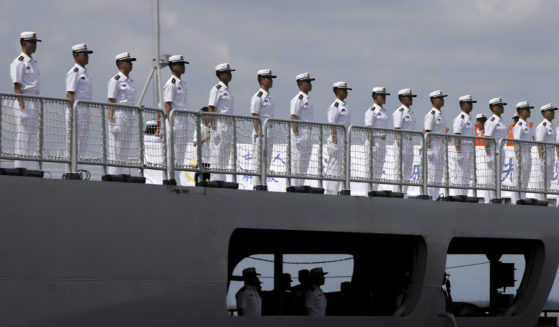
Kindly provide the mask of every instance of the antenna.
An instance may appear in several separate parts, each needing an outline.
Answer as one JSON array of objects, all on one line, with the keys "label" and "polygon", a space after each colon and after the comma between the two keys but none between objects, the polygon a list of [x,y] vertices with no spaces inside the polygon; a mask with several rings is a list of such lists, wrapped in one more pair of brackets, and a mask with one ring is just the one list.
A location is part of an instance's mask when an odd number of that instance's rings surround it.
[{"label": "antenna", "polygon": [[155,96],[157,100],[157,104],[159,109],[163,109],[163,103],[161,85],[161,68],[167,66],[168,64],[169,55],[165,54],[162,55],[160,51],[160,39],[159,0],[155,0],[156,10],[155,14],[156,18],[156,55],[153,60],[153,65],[139,98],[137,103],[138,107],[142,103],[150,83],[155,77],[155,85],[157,89]]}]

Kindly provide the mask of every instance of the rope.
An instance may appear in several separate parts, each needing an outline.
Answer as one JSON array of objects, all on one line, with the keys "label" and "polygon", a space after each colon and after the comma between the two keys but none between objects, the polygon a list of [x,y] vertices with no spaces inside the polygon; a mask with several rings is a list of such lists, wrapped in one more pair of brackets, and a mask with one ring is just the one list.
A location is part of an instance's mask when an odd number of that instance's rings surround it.
[{"label": "rope", "polygon": [[[339,262],[353,260],[353,257],[349,257],[340,259],[323,261],[305,262],[297,262],[283,261],[283,264],[300,265],[312,265],[323,264]],[[274,261],[275,260],[259,258],[250,256],[248,258],[253,260],[266,262],[270,263],[274,263]]]},{"label": "rope", "polygon": [[475,266],[487,264],[491,263],[489,262],[479,262],[481,263],[477,263],[461,265],[456,266],[446,267],[446,270],[454,269],[459,268],[461,268]]}]

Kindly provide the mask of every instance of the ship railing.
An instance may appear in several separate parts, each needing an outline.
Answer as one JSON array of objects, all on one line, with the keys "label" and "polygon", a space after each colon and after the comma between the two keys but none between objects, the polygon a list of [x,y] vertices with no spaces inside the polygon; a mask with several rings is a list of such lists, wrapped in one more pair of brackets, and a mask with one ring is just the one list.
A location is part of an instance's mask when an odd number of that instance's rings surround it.
[{"label": "ship railing", "polygon": [[166,171],[167,167],[165,114],[163,110],[152,108],[85,101],[76,101],[73,107],[72,132],[72,164],[71,168],[72,172],[77,172],[81,165],[101,166],[103,174],[121,174],[127,172],[130,168],[140,170],[140,175],[144,175],[144,169]]},{"label": "ship railing", "polygon": [[319,188],[324,188],[323,181],[336,181],[342,183],[341,190],[349,190],[346,181],[346,165],[347,159],[346,128],[342,125],[298,121],[298,120],[267,119],[264,124],[262,144],[262,160],[261,164],[263,168],[260,183],[265,186],[266,178],[286,178],[286,186],[302,186],[305,180],[317,180]]},{"label": "ship railing", "polygon": [[71,142],[70,123],[72,119],[71,105],[70,100],[30,95],[8,94],[0,94],[0,160],[14,160],[17,166],[32,169],[43,169],[43,163],[54,163],[63,164],[69,168],[71,157]]},{"label": "ship railing", "polygon": [[[425,133],[425,140],[426,151],[425,160],[427,182],[425,187],[442,190],[447,195],[468,195],[468,190],[472,190],[474,198],[480,196],[479,191],[496,191],[497,187],[498,168],[497,163],[497,144],[493,138],[431,133]],[[430,195],[437,197],[442,193]]]},{"label": "ship railing", "polygon": [[518,198],[521,198],[523,193],[543,194],[542,200],[545,194],[559,194],[559,161],[557,156],[559,155],[559,144],[542,142],[508,139],[501,139],[498,145],[499,155],[498,164],[502,173],[498,181],[498,188],[497,193],[506,192],[520,193]]},{"label": "ship railing", "polygon": [[424,156],[425,142],[423,133],[414,131],[365,127],[357,126],[350,126],[348,130],[348,160],[346,168],[347,178],[347,183],[367,183],[369,191],[379,189],[379,185],[396,185],[399,192],[405,191],[406,186],[419,187],[419,194],[424,194],[425,174]]},{"label": "ship railing", "polygon": [[221,114],[206,112],[194,112],[179,110],[173,110],[170,115],[170,141],[171,155],[168,176],[175,176],[177,171],[190,171],[205,174],[257,176],[261,176],[261,141],[262,125],[260,119],[256,117]]}]

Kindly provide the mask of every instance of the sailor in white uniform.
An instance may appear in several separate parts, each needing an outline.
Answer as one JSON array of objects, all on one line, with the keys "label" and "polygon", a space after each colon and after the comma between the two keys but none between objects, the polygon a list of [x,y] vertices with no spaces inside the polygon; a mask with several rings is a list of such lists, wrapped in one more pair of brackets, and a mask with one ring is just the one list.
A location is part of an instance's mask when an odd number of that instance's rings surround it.
[{"label": "sailor in white uniform", "polygon": [[[552,178],[555,161],[556,146],[550,146],[548,145],[544,146],[538,145],[538,153],[537,162],[532,166],[537,167],[538,174],[537,187],[549,189],[551,185]],[[541,113],[544,118],[536,128],[535,135],[535,141],[541,142],[554,143],[556,140],[557,136],[552,122],[555,116],[555,112],[558,108],[549,103],[540,107]],[[546,198],[545,194],[538,193],[540,194],[536,194],[536,198],[540,200],[545,200]]]},{"label": "sailor in white uniform", "polygon": [[[338,128],[331,128],[327,144],[328,160],[326,170],[326,176],[334,178],[338,178],[342,177],[344,158],[343,159],[344,149],[345,131],[343,132]],[[347,131],[350,123],[350,114],[345,100],[348,94],[348,90],[352,90],[345,81],[341,81],[333,83],[333,91],[336,97],[335,101],[328,107],[328,123],[343,125]],[[341,181],[327,181],[326,194],[337,194],[340,192],[342,183]]]},{"label": "sailor in white uniform", "polygon": [[[495,141],[496,146],[498,149],[499,142],[507,137],[507,126],[502,121],[502,115],[504,112],[504,108],[507,104],[499,97],[489,99],[489,108],[493,114],[485,123],[485,136],[493,138]],[[487,157],[487,162],[486,171],[492,172],[489,177],[494,179],[495,173],[499,179],[501,177],[502,173],[501,173],[505,158],[504,151],[500,157],[500,161],[497,166],[497,171],[494,170],[493,156],[496,150],[498,153],[500,150],[495,148],[486,141],[485,146]],[[486,202],[490,202],[495,196],[495,191],[487,191],[485,194],[487,195]]]},{"label": "sailor in white uniform", "polygon": [[[109,141],[109,160],[113,161],[120,164],[126,164],[132,151],[131,146],[133,135],[133,130],[138,126],[134,120],[134,112],[121,108],[115,108],[109,107],[108,113],[110,138]],[[136,95],[136,89],[132,79],[128,76],[132,70],[132,63],[137,58],[132,58],[129,52],[125,52],[117,55],[115,59],[119,72],[107,82],[108,88],[108,103],[127,105],[135,105]],[[129,169],[120,167],[109,167],[108,174],[125,174],[129,173]]]},{"label": "sailor in white uniform", "polygon": [[[386,155],[386,133],[379,131],[374,131],[366,140],[365,144],[367,151],[367,158],[372,166],[374,180],[378,180],[382,178],[382,174]],[[385,87],[374,87],[372,90],[372,96],[374,103],[365,113],[365,126],[375,128],[389,128],[389,116],[387,110],[383,107],[386,102],[386,96],[391,94],[387,92]],[[373,190],[378,190],[378,183],[373,183]],[[371,154],[369,154],[369,150],[372,146]]]},{"label": "sailor in white uniform", "polygon": [[[454,172],[451,184],[466,186],[470,185],[473,175],[472,166],[475,148],[475,143],[473,139],[460,139],[456,138],[454,143],[455,149],[455,163]],[[475,137],[475,125],[471,119],[470,114],[473,109],[473,103],[477,103],[477,101],[473,100],[471,95],[467,95],[459,97],[459,103],[461,111],[453,122],[453,133],[456,135]],[[468,195],[468,189],[455,189],[453,191],[454,195]]]},{"label": "sailor in white uniform", "polygon": [[[212,124],[213,132],[210,140],[211,148],[210,167],[214,169],[228,169],[231,158],[233,143],[232,145],[233,127],[232,120],[220,117],[215,119]],[[227,62],[216,66],[215,68],[219,83],[211,88],[209,98],[208,111],[220,114],[226,114],[230,115],[234,114],[234,98],[230,89],[229,84],[232,79],[232,71],[236,71]],[[216,181],[226,181],[226,174],[211,174],[211,180]]]},{"label": "sailor in white uniform", "polygon": [[[167,118],[166,125],[167,144],[170,145],[170,136],[171,132],[169,119],[172,110],[188,110],[188,97],[186,85],[181,78],[185,71],[185,65],[190,63],[184,59],[183,55],[174,55],[169,57],[169,67],[172,74],[163,87],[163,99],[165,103],[165,110]],[[186,154],[187,123],[188,123],[187,117],[178,115],[173,119],[174,153],[174,163],[170,162],[170,150],[167,154],[169,164],[177,165],[181,166],[185,164]],[[175,170],[174,176],[167,177],[175,180],[178,185],[185,185],[187,178],[181,178],[181,172]]]},{"label": "sailor in white uniform", "polygon": [[[531,154],[532,144],[515,144],[516,162],[514,171],[515,183],[516,187],[527,189],[532,169],[532,161]],[[532,106],[531,107],[528,101],[522,101],[516,104],[516,108],[520,118],[513,129],[513,135],[515,140],[532,141],[534,140],[532,129],[526,120],[530,117]],[[520,192],[520,198],[525,198],[527,192]]]},{"label": "sailor in white uniform", "polygon": [[[258,158],[258,154],[260,150],[260,145],[263,139],[262,129],[265,121],[274,117],[275,107],[270,94],[270,89],[273,85],[273,79],[278,77],[273,74],[271,69],[262,69],[257,71],[257,77],[260,87],[260,89],[252,96],[250,106],[250,111],[253,117],[257,117],[261,120],[259,125],[256,121],[254,124],[254,129],[252,135],[255,158]],[[266,151],[264,161],[265,166],[262,168],[267,170],[270,164],[273,152],[273,135],[271,132],[267,137]]]},{"label": "sailor in white uniform", "polygon": [[[66,74],[66,97],[72,104],[76,101],[92,101],[92,82],[85,67],[89,61],[89,55],[94,51],[88,50],[86,43],[82,43],[72,46],[72,54],[74,58],[75,64]],[[77,142],[78,158],[82,158],[87,157],[87,153],[90,134],[90,125],[91,117],[89,108],[86,106],[78,106],[76,111],[77,117]],[[67,113],[67,125],[71,124],[69,111]]]},{"label": "sailor in white uniform", "polygon": [[[410,136],[396,134],[394,145],[395,167],[392,167],[393,174],[398,175],[398,171],[400,166],[402,167],[402,182],[410,182],[412,172],[414,156],[414,145]],[[393,123],[394,129],[400,129],[406,131],[412,131],[415,127],[415,118],[411,107],[413,103],[413,98],[418,96],[409,88],[398,90],[398,96],[401,106],[396,109],[393,114]],[[403,193],[406,193],[408,186],[404,185],[401,189]],[[402,147],[401,152],[400,149],[400,142]],[[402,153],[402,158],[400,158],[400,152]]]},{"label": "sailor in white uniform", "polygon": [[[14,93],[26,95],[39,95],[40,91],[40,73],[37,60],[31,56],[36,52],[37,42],[42,42],[37,37],[36,32],[22,32],[20,35],[20,43],[22,50],[19,56],[14,59],[10,66],[10,75],[14,90]],[[37,156],[39,143],[39,102],[31,100],[25,100],[18,99],[14,104],[16,124],[15,154],[24,157]],[[36,163],[29,161],[21,161],[15,160],[14,167],[18,168],[37,169]]]},{"label": "sailor in white uniform", "polygon": [[[427,141],[428,176],[428,184],[441,184],[443,175],[444,163],[444,155],[445,153],[444,144],[440,138],[429,138]],[[440,134],[446,133],[446,128],[444,119],[441,110],[445,102],[443,98],[447,96],[441,90],[437,90],[430,93],[430,99],[433,107],[424,117],[424,133],[428,132]],[[440,195],[440,187],[435,187],[428,188],[428,195],[437,200]]]},{"label": "sailor in white uniform", "polygon": [[[311,127],[293,123],[291,133],[292,174],[306,174],[308,169],[310,158],[312,151]],[[313,119],[313,106],[308,94],[312,89],[312,82],[316,78],[311,78],[310,74],[307,72],[296,76],[297,85],[299,89],[299,93],[291,99],[290,106],[291,120],[303,122],[311,122]],[[304,179],[291,179],[291,185],[296,186],[300,186],[304,185]]]},{"label": "sailor in white uniform", "polygon": [[305,301],[306,315],[311,316],[326,316],[327,301],[326,297],[321,288],[321,287],[325,282],[325,276],[328,272],[323,272],[323,268],[313,268],[310,272],[310,281],[313,288],[305,293]]},{"label": "sailor in white uniform", "polygon": [[236,293],[235,297],[237,305],[237,309],[240,316],[261,316],[262,304],[262,300],[259,291],[260,285],[260,281],[258,277],[260,274],[256,273],[256,268],[250,267],[243,270],[243,278],[245,285]]}]

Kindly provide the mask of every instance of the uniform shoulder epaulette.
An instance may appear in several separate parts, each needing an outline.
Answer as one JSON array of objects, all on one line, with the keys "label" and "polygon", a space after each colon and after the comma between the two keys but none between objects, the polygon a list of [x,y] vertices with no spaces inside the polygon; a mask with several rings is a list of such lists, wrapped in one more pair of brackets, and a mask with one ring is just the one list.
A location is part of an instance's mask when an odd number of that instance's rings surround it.
[{"label": "uniform shoulder epaulette", "polygon": [[261,97],[263,93],[264,92],[260,91],[257,93],[257,97]]},{"label": "uniform shoulder epaulette", "polygon": [[174,78],[172,78],[171,83],[174,84],[176,83],[176,79]]},{"label": "uniform shoulder epaulette", "polygon": [[404,110],[404,108],[402,107],[398,110],[401,112],[405,111]]},{"label": "uniform shoulder epaulette", "polygon": [[465,118],[464,114],[461,114],[461,118],[464,119]]},{"label": "uniform shoulder epaulette", "polygon": [[543,122],[543,126],[546,126],[548,124],[545,122]]},{"label": "uniform shoulder epaulette", "polygon": [[495,119],[495,117],[491,117],[490,121],[494,121]]},{"label": "uniform shoulder epaulette", "polygon": [[433,115],[435,115],[436,111],[435,113],[435,110],[432,110],[431,113]]},{"label": "uniform shoulder epaulette", "polygon": [[23,61],[24,57],[22,56],[18,57],[19,62],[20,61]]},{"label": "uniform shoulder epaulette", "polygon": [[222,86],[223,85],[219,84],[215,86],[217,88],[215,89],[220,89]]},{"label": "uniform shoulder epaulette", "polygon": [[339,103],[337,102],[335,102],[334,107],[336,107],[336,109],[339,105]]},{"label": "uniform shoulder epaulette", "polygon": [[120,79],[120,75],[118,73],[114,78],[115,80],[119,80]]},{"label": "uniform shoulder epaulette", "polygon": [[76,67],[72,70],[75,72],[78,72],[79,69]]},{"label": "uniform shoulder epaulette", "polygon": [[301,93],[298,98],[300,100],[302,100],[303,99],[303,95]]},{"label": "uniform shoulder epaulette", "polygon": [[520,125],[518,126],[522,126],[522,122],[517,123]]},{"label": "uniform shoulder epaulette", "polygon": [[374,111],[374,107],[375,108],[373,105],[372,108],[371,106],[369,110]]}]

